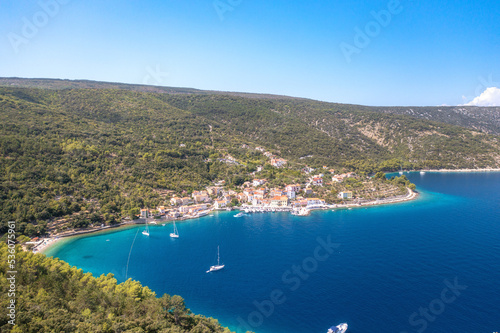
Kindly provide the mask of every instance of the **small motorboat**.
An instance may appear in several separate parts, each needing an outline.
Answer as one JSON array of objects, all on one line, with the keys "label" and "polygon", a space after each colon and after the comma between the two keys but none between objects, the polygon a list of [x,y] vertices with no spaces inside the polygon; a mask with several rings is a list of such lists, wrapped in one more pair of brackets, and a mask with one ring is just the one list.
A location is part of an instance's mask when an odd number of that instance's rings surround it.
[{"label": "small motorboat", "polygon": [[342,323],[336,326],[332,326],[327,332],[328,333],[344,333],[346,332],[348,327],[347,323]]}]

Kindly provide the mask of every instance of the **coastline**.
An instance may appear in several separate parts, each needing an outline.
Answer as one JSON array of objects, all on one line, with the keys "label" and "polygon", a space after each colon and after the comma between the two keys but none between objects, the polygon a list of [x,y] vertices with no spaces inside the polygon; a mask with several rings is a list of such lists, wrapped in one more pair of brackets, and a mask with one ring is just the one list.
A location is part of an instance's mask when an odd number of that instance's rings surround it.
[{"label": "coastline", "polygon": [[408,188],[407,187],[408,193],[404,196],[403,196],[388,198],[361,203],[351,204],[337,205],[334,208],[340,209],[345,208],[366,207],[367,206],[376,206],[389,204],[398,203],[404,202],[416,199],[418,196],[418,192],[412,190]]},{"label": "coastline", "polygon": [[70,240],[71,238],[93,233],[104,232],[118,231],[118,229],[125,229],[126,226],[132,227],[143,223],[139,223],[123,222],[116,225],[111,226],[107,226],[100,228],[91,229],[87,230],[73,231],[66,234],[59,234],[52,237],[46,238],[44,239],[43,243],[37,246],[35,251],[31,250],[35,253],[41,253],[45,254],[50,248],[64,240]]},{"label": "coastline", "polygon": [[485,172],[500,172],[500,168],[485,168],[481,169],[429,169],[417,170],[407,171],[410,172],[439,172],[446,173],[451,172],[464,173]]},{"label": "coastline", "polygon": [[[356,240],[357,244],[366,244],[366,240],[373,238],[370,244],[371,245],[370,250],[373,249],[379,250],[390,259],[394,249],[400,248],[387,242],[388,246],[384,245],[381,249],[378,244],[378,237],[382,239],[394,239],[401,243],[396,244],[406,243],[407,239],[404,237],[400,237],[399,228],[392,228],[395,226],[400,226],[404,230],[403,234],[409,235],[409,237],[417,233],[417,237],[409,239],[411,240],[425,240],[427,243],[422,247],[426,249],[425,253],[429,255],[428,258],[436,258],[433,255],[434,248],[432,246],[432,241],[434,236],[439,238],[439,233],[437,232],[431,235],[426,235],[429,226],[434,225],[438,226],[432,230],[437,230],[441,231],[440,226],[444,227],[448,224],[446,220],[439,224],[436,223],[432,220],[421,219],[423,225],[418,225],[415,221],[420,221],[417,217],[414,221],[413,219],[414,214],[420,212],[425,216],[425,208],[438,208],[446,214],[446,209],[440,209],[443,208],[447,208],[449,203],[457,204],[454,199],[449,201],[444,205],[440,203],[441,195],[428,195],[427,189],[421,186],[419,186],[417,199],[416,197],[414,201],[409,201],[403,202],[398,205],[372,206],[374,209],[367,207],[367,211],[361,210],[355,210],[353,207],[352,211],[344,209],[337,212],[330,212],[326,210],[323,212],[318,211],[311,214],[309,219],[301,220],[286,214],[276,214],[272,219],[277,223],[281,223],[282,219],[287,220],[284,226],[279,226],[280,231],[287,235],[286,233],[293,228],[294,229],[293,235],[295,235],[299,241],[295,243],[302,244],[306,243],[301,252],[297,251],[296,257],[291,259],[289,263],[281,266],[277,265],[276,273],[281,273],[286,269],[290,268],[292,264],[299,263],[300,265],[301,260],[306,256],[301,253],[310,253],[313,249],[312,245],[316,243],[312,243],[313,237],[317,234],[322,236],[332,234],[332,240],[335,241],[339,240],[343,242],[342,246],[346,245],[352,248],[352,243],[347,243],[347,241]],[[189,293],[189,289],[174,290],[170,289],[173,284],[172,281],[182,280],[186,275],[183,270],[179,270],[178,274],[173,275],[170,281],[165,282],[161,271],[153,273],[152,272],[153,280],[148,277],[137,278],[138,281],[153,288],[158,288],[158,294],[160,295],[165,292],[172,295],[175,294],[181,295],[185,300],[187,307],[190,307],[195,313],[213,317],[219,319],[221,323],[229,327],[233,332],[238,326],[238,321],[236,324],[232,324],[235,318],[234,314],[231,310],[223,309],[219,311],[211,306],[208,300],[205,304],[201,296],[200,299],[193,297],[193,293]],[[231,237],[238,233],[226,232],[221,239],[213,239],[216,237],[205,237],[214,241],[207,241],[203,244],[209,246],[199,246],[199,248],[211,248],[212,250],[207,257],[209,259],[213,259],[216,252],[215,246],[218,246],[218,242],[222,244],[221,251],[222,258],[225,262],[226,266],[226,274],[224,271],[217,275],[206,274],[204,270],[208,268],[208,261],[202,258],[198,261],[202,264],[193,264],[194,268],[192,268],[196,274],[200,275],[199,280],[200,280],[199,284],[203,289],[203,286],[216,286],[213,288],[218,288],[221,279],[225,279],[232,276],[233,272],[245,266],[248,261],[244,261],[241,256],[241,251],[229,251],[233,249],[229,246],[236,246],[237,249],[240,245],[240,244],[228,244],[224,245],[224,242],[231,243],[232,239]],[[215,219],[223,219],[224,221],[222,225],[224,230],[230,229],[237,225],[242,225],[247,227],[243,229],[243,227],[236,229],[243,237],[247,237],[246,233],[249,231],[253,232],[262,238],[262,242],[259,240],[258,244],[262,244],[266,240],[272,240],[273,234],[268,231],[272,229],[260,229],[260,225],[255,225],[253,220],[257,217],[256,216],[252,216],[241,219],[237,219],[232,217],[237,211],[230,212],[222,212],[222,214],[215,214],[215,218],[208,218],[207,220],[191,221],[196,224],[189,223],[192,227],[189,228],[194,232],[188,237],[181,236],[181,242],[185,242],[186,248],[190,248],[197,243],[199,239],[204,239],[204,233],[200,232],[198,229],[205,230],[206,225],[216,224],[216,226],[212,229],[207,230],[221,230],[217,228],[219,223],[215,223]],[[322,264],[322,269],[328,269],[342,266],[338,264],[342,259],[346,262],[352,261],[350,254],[340,248],[331,259],[335,260],[335,265]],[[252,294],[249,296],[242,297],[244,306],[251,305],[251,301],[254,299],[260,300],[265,298],[273,288],[280,287],[286,287],[289,285],[283,284],[273,285],[264,290],[264,292],[258,295]],[[78,242],[62,243],[56,248],[50,251],[57,257],[56,251],[62,250],[65,248],[70,249],[78,244]],[[431,279],[435,277],[435,273],[432,266],[430,267],[420,261],[421,267],[416,267],[414,271],[417,275],[420,268],[428,268],[427,271]],[[370,265],[370,260],[378,254],[377,252],[372,252],[366,251],[359,254],[359,259],[364,257],[369,258],[365,261]],[[445,267],[443,268],[444,273],[439,273],[445,276],[454,274],[453,267],[449,268],[448,266],[440,266],[438,261],[437,261],[436,267]],[[389,262],[386,267],[393,269],[396,275],[394,276],[398,277],[397,272],[398,267]],[[271,219],[271,215],[262,215],[258,217],[264,224],[266,220]],[[159,239],[159,242],[164,241],[170,244],[170,240],[168,238],[168,232]],[[462,249],[463,247],[454,243],[454,239],[451,240],[448,244],[454,248],[458,248]],[[178,248],[179,241],[172,241],[172,245],[167,248],[167,250],[171,248],[174,249]],[[123,246],[123,251],[109,252],[111,253],[126,254],[128,250],[127,246]],[[276,279],[270,282],[276,283],[274,282],[280,283],[281,274],[276,274]],[[356,276],[357,281],[363,281],[363,271]],[[179,261],[183,262],[185,258],[189,258],[189,254],[183,253]],[[288,242],[288,238],[286,244],[291,247],[296,246],[292,240],[296,240],[294,238]],[[305,236],[294,230],[303,230],[310,231]],[[402,260],[408,264],[408,267],[413,267],[413,260]],[[297,306],[292,306],[290,311],[298,309],[300,314],[301,305]],[[354,285],[354,283],[350,283],[350,280],[341,279],[348,286]],[[138,240],[142,240],[147,243],[141,236],[142,229],[139,227],[139,233]],[[77,265],[78,261],[73,263],[68,256],[67,260],[79,268],[83,266]],[[103,246],[109,243],[96,242],[99,247],[106,248]],[[387,287],[387,290],[391,290],[391,283],[386,283],[383,288]],[[173,226],[164,226],[166,227],[154,228],[158,230],[165,229],[169,229]],[[144,256],[155,256],[147,252],[148,247],[144,248],[146,254]],[[396,212],[403,219],[392,218]],[[371,237],[373,231],[379,232],[379,236]],[[251,309],[245,312],[241,311],[246,316],[252,310],[256,309],[252,307]],[[421,179],[417,174],[412,174],[411,177],[417,179]],[[362,306],[363,299],[361,298],[355,300]],[[98,236],[102,236],[102,242],[109,236],[95,234]],[[310,302],[314,302],[314,290],[311,295]],[[410,215],[412,219],[410,224],[405,218]],[[73,252],[77,254],[81,253],[80,257],[84,256],[83,251]],[[138,260],[131,265],[139,264],[142,265],[143,263]],[[118,234],[110,234],[109,237],[119,237]],[[306,240],[304,239],[311,240],[310,243],[300,241],[301,239]],[[105,269],[109,267],[108,271],[112,271],[111,266],[103,266]],[[276,242],[276,249],[281,245],[281,242]],[[374,297],[372,301],[376,304],[378,298]],[[133,251],[135,251],[140,248],[136,244]],[[188,269],[191,270],[189,262],[186,260]],[[477,230],[478,234],[483,235],[483,231]],[[241,246],[244,250],[247,244],[241,244]],[[436,215],[435,220],[439,221],[440,217]],[[95,237],[86,238],[84,235],[80,238],[91,239]],[[247,252],[252,254],[249,258],[253,257],[252,250]],[[141,256],[135,256],[136,260],[143,257]],[[137,266],[140,272],[143,266]],[[428,292],[432,295],[432,286]],[[446,250],[441,256],[446,257]],[[356,309],[352,308],[351,312],[355,313]],[[444,184],[445,188],[449,187],[446,182]],[[86,246],[83,248],[92,249],[92,247]],[[382,312],[383,315],[386,315],[390,312]],[[312,221],[321,221],[316,223],[311,224]],[[369,283],[365,286],[369,291]],[[411,280],[408,285],[411,290]],[[348,238],[344,238],[342,237],[348,234]],[[169,251],[162,252],[163,253],[173,253]],[[228,269],[232,270],[231,274],[227,271]],[[384,275],[384,271],[380,269],[382,275]],[[93,274],[96,276],[102,272],[100,272]],[[331,290],[335,293],[335,286]],[[225,288],[222,288],[223,292],[227,292]],[[432,176],[427,179],[431,179],[433,176],[430,174],[427,176]],[[226,228],[227,225],[231,225],[231,228]],[[347,276],[351,277],[350,272],[348,272]],[[458,213],[456,214],[461,214],[459,209],[457,209]],[[482,174],[487,178],[488,178],[487,174]],[[402,194],[404,195],[410,194],[407,192]],[[265,225],[266,228],[273,225]],[[132,232],[131,230],[124,232],[127,233]],[[421,244],[417,242],[413,242],[413,244]],[[64,258],[62,252],[60,258]],[[184,284],[190,284],[189,280]],[[326,283],[331,280],[325,279]],[[342,285],[341,283],[337,283],[337,286]],[[266,258],[259,255],[259,258]],[[229,288],[228,294],[232,291]],[[327,303],[320,303],[320,305],[325,304],[329,304]],[[437,178],[440,174],[435,174]],[[466,173],[463,177],[468,177]],[[455,179],[459,179],[458,174]],[[455,207],[460,207],[460,202],[459,204]],[[463,225],[468,225],[465,221]],[[259,230],[254,227],[259,226]],[[134,229],[133,231],[134,234],[137,229]],[[251,242],[255,242],[253,237]],[[160,251],[155,251],[155,253],[160,253]],[[120,265],[120,260],[116,262]],[[466,262],[463,267],[467,267]],[[333,268],[330,272],[335,272]],[[354,320],[356,320],[356,316],[353,316]],[[275,326],[279,326],[279,321]],[[164,264],[168,267],[169,263]],[[295,229],[300,226],[301,229]],[[484,238],[489,239],[487,235]],[[365,249],[362,246],[358,248]],[[262,260],[264,262],[268,263],[266,260]],[[308,292],[309,289],[303,289]],[[290,293],[285,295],[294,295]],[[325,299],[326,301],[330,301],[330,299]],[[470,256],[474,257],[475,253]],[[443,173],[443,177],[447,176]],[[440,194],[443,192],[435,192]],[[437,201],[439,203],[434,206]],[[359,232],[360,236],[355,232]],[[464,238],[468,237],[464,234]],[[231,252],[231,256],[227,255]],[[488,258],[486,254],[484,258]],[[355,290],[354,286],[351,290]],[[397,295],[396,291],[393,295]],[[133,253],[138,254],[138,251]],[[365,257],[364,253],[368,254]],[[215,235],[212,233],[208,235]],[[91,260],[85,259],[89,262]],[[160,276],[163,278],[156,278]],[[401,312],[406,315],[404,311]],[[150,234],[153,235],[154,231]],[[392,232],[398,232],[395,234]],[[236,255],[232,255],[234,252]],[[259,271],[257,268],[255,271]],[[244,279],[238,281],[244,281]],[[210,281],[216,281],[211,283]],[[439,280],[437,283],[441,283]],[[289,289],[283,289],[287,291]],[[284,309],[288,311],[288,308]],[[253,228],[248,228],[249,226]],[[234,281],[238,279],[233,279]]]},{"label": "coastline", "polygon": [[[375,207],[384,205],[400,203],[416,199],[419,195],[417,191],[414,191],[408,188],[407,187],[408,193],[405,195],[399,196],[370,201],[359,203],[340,204],[334,205],[330,207],[322,210],[348,209],[357,208]],[[314,209],[310,209],[310,211],[317,210],[321,210],[322,208],[318,208]]]},{"label": "coastline", "polygon": [[[174,220],[165,220],[149,219],[144,222],[140,221],[143,219],[138,219],[138,223],[131,221],[127,221],[114,225],[85,230],[73,231],[67,233],[55,235],[51,237],[44,238],[42,243],[34,248],[35,249],[34,253],[42,253],[44,254],[57,243],[59,243],[63,240],[68,240],[75,237],[83,236],[88,234],[110,232],[118,231],[124,229],[128,227],[132,228],[133,227],[147,224],[154,225],[165,225],[169,223],[176,222],[182,222],[206,216],[209,214],[201,216],[193,216],[185,217]],[[154,221],[155,222],[161,222],[159,223],[150,223]],[[214,210],[212,209],[210,213]]]},{"label": "coastline", "polygon": [[[45,254],[50,248],[64,240],[68,240],[74,237],[95,233],[115,231],[121,230],[128,226],[131,227],[144,224],[145,223],[135,223],[128,221],[112,226],[105,226],[105,227],[88,230],[75,231],[65,234],[60,234],[53,237],[45,238],[41,244],[37,246],[32,251],[35,253],[41,253]],[[350,209],[370,206],[371,207],[383,205],[399,203],[416,199],[418,196],[418,192],[408,189],[408,193],[403,196],[388,198],[360,203],[339,204],[331,205],[324,207],[317,207],[308,209],[309,211],[320,210]],[[202,217],[204,216],[196,216],[194,217],[183,218],[174,221],[181,222],[186,221]],[[174,220],[168,220],[158,224],[164,225],[169,222],[173,222]],[[233,210],[243,211],[242,207],[237,207]],[[213,208],[210,212],[215,211]]]},{"label": "coastline", "polygon": [[[34,248],[32,252],[39,253],[45,253],[56,244],[61,242],[61,240],[93,233],[117,230],[127,226],[133,227],[137,225],[146,224],[141,222],[137,223],[131,221],[125,221],[116,225],[103,227],[87,230],[73,231],[66,234],[60,234],[44,239],[42,243]],[[418,196],[418,192],[408,189],[409,192],[404,196],[395,197],[358,203],[336,204],[323,207],[317,207],[309,208],[308,211],[321,210],[348,209],[362,207],[372,207],[381,205],[394,204],[416,199]],[[500,168],[485,168],[481,169],[431,169],[404,171],[405,172],[414,172],[445,173],[463,173],[486,172],[500,172]],[[180,222],[187,221],[205,216],[217,210],[212,208],[204,216],[185,216],[185,217],[173,220],[157,221],[163,225],[175,221]],[[236,207],[233,210],[245,211],[243,207]]]}]

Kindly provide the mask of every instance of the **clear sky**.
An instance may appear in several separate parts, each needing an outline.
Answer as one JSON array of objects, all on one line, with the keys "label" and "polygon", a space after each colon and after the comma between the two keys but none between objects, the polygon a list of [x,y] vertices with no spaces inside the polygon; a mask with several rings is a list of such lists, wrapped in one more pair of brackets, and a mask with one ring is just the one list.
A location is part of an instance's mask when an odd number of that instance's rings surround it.
[{"label": "clear sky", "polygon": [[489,89],[488,95],[480,96],[487,88],[500,87],[500,2],[496,0],[469,1],[393,0],[328,0],[304,1],[280,0],[102,0],[0,0],[0,76],[76,79],[148,84],[216,90],[280,94],[336,102],[370,105],[458,105],[477,100],[498,100],[500,89]]}]

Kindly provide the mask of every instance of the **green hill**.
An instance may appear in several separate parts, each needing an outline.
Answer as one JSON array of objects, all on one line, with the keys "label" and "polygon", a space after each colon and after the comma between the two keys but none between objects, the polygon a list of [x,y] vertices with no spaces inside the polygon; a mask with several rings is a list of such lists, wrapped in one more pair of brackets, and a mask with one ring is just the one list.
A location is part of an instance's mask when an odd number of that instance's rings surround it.
[{"label": "green hill", "polygon": [[[193,89],[141,86],[88,81],[0,79],[0,235],[7,231],[7,221],[16,221],[18,234],[45,235],[48,222],[63,218],[69,219],[72,228],[86,227],[90,223],[115,224],[125,216],[137,213],[137,207],[154,207],[165,202],[173,193],[186,194],[223,179],[230,188],[252,179],[256,166],[263,165],[265,169],[260,174],[274,184],[304,181],[306,176],[300,170],[306,166],[317,168],[324,166],[341,171],[353,170],[362,175],[405,168],[479,168],[500,166],[499,137],[488,133],[496,133],[494,127],[480,126],[463,114],[458,127],[431,108],[418,115],[406,113],[405,108],[377,108],[329,103],[282,96],[202,91]],[[17,251],[18,325],[17,332],[61,331],[112,332],[227,332],[215,319],[192,315],[179,296],[157,298],[148,288],[130,280],[118,285],[112,275],[95,278],[58,260]],[[7,295],[7,248],[0,244],[0,292]],[[272,168],[258,146],[288,160],[287,168]],[[7,330],[9,318],[2,314],[0,327]],[[9,298],[3,297],[1,303],[5,309]]]},{"label": "green hill", "polygon": [[[344,105],[280,96],[199,91],[193,89],[140,86],[84,81],[0,79],[0,218],[3,223],[12,219],[19,223],[19,231],[29,235],[45,233],[47,221],[70,215],[73,228],[91,223],[114,224],[140,207],[154,207],[165,202],[171,193],[190,192],[222,179],[233,185],[252,179],[251,172],[259,165],[265,165],[265,176],[277,184],[303,180],[300,170],[307,165],[320,168],[324,165],[339,170],[351,170],[364,174],[408,168],[475,168],[496,167],[500,165],[499,137],[446,123],[414,118],[408,115],[385,113],[353,105]],[[285,169],[271,168],[262,152],[255,150],[259,146],[290,161]],[[239,164],[229,164],[218,160],[229,156],[233,157]],[[5,225],[1,225],[0,233],[5,232]]]},{"label": "green hill", "polygon": [[[8,251],[6,244],[0,243],[0,292],[4,295],[0,300],[2,309],[7,309],[10,303],[9,293],[15,293],[15,318],[10,317],[5,310],[0,313],[0,328],[2,332],[20,332],[24,333],[39,332],[152,332],[177,333],[186,332],[199,333],[222,332],[229,333],[229,329],[221,327],[217,320],[193,314],[185,306],[183,299],[179,296],[170,296],[166,294],[159,298],[150,289],[130,279],[119,285],[111,273],[97,278],[60,260],[16,249],[16,258],[15,291],[10,291],[10,282],[6,279],[11,277],[7,263]],[[9,321],[15,319],[16,326],[12,326]]]}]

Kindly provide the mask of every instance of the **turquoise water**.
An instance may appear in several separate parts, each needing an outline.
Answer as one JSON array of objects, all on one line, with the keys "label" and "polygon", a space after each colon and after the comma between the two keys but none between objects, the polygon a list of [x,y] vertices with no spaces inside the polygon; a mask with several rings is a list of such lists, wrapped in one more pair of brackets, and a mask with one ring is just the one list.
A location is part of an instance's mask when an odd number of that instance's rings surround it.
[{"label": "turquoise water", "polygon": [[[96,275],[113,273],[120,282],[129,277],[139,280],[160,295],[164,293],[181,295],[193,312],[218,318],[222,324],[240,332],[250,329],[258,333],[324,333],[331,325],[346,321],[349,325],[348,333],[457,332],[491,333],[500,331],[500,194],[500,173],[443,174],[433,173],[407,175],[421,193],[419,200],[393,205],[345,210],[313,212],[309,217],[297,217],[284,213],[256,214],[234,219],[234,212],[224,212],[178,224],[180,239],[170,239],[171,225],[150,227],[151,237],[141,235],[141,227],[73,239],[47,253]],[[218,244],[225,269],[214,273],[205,273],[209,266],[215,264]]]}]

